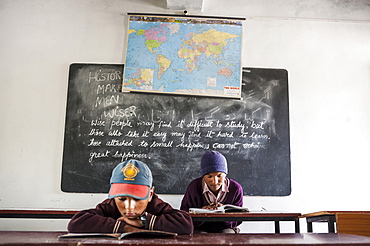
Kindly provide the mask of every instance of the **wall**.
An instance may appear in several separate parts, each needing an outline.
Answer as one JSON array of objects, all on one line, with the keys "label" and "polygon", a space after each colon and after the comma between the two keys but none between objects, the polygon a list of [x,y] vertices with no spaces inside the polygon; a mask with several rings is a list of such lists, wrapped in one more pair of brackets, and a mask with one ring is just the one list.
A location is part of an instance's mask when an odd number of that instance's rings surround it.
[{"label": "wall", "polygon": [[[253,210],[279,210],[305,213],[324,210],[370,210],[370,198],[368,194],[370,167],[370,1],[350,1],[318,0],[312,1],[204,0],[203,11],[189,14],[245,17],[242,65],[246,67],[283,68],[288,70],[289,80],[292,180],[292,195],[285,197],[244,197],[245,205]],[[74,194],[61,192],[60,185],[68,72],[68,65],[73,62],[90,63],[123,63],[128,12],[175,14],[180,12],[166,9],[165,1],[145,0],[126,1],[120,0],[0,0],[0,87],[0,168],[0,209],[80,209],[92,207],[105,198],[106,194]],[[19,225],[16,220],[1,219],[0,230],[65,230],[66,221],[54,220],[46,222],[31,220],[24,221]],[[273,226],[267,223],[243,223],[242,232],[273,231]],[[182,196],[178,195],[160,195],[178,209]],[[282,231],[293,231],[293,225],[288,223],[282,226]],[[301,221],[302,232],[306,230],[305,223]],[[319,225],[318,230],[326,230]]]}]

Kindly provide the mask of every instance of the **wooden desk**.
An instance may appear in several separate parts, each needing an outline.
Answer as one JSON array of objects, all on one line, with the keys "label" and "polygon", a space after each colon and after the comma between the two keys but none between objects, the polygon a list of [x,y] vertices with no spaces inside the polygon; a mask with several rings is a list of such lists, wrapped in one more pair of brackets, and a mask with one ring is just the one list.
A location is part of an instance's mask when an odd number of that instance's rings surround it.
[{"label": "wooden desk", "polygon": [[71,211],[65,210],[67,211],[59,210],[0,210],[0,218],[23,218],[28,219],[32,218],[45,219],[70,219],[78,211]]},{"label": "wooden desk", "polygon": [[[191,214],[193,221],[206,221],[210,222],[223,221],[273,221],[275,226],[275,233],[280,233],[280,221],[295,221],[295,232],[300,233],[299,220],[301,213],[292,213],[270,212],[249,212],[247,213],[217,213]],[[21,218],[56,219],[69,219],[79,211],[47,210],[0,210],[0,218]]]},{"label": "wooden desk", "polygon": [[247,213],[190,213],[191,217],[192,217],[193,221],[205,221],[209,222],[230,221],[273,221],[275,226],[275,233],[280,233],[280,221],[295,221],[295,232],[298,233],[300,232],[299,219],[302,213],[291,213],[269,212],[249,212]]},{"label": "wooden desk", "polygon": [[336,214],[336,218],[337,232],[340,233],[345,233],[370,237],[370,212],[366,213],[338,213]]},{"label": "wooden desk", "polygon": [[[328,233],[335,233],[335,224],[336,222],[338,232],[344,232],[348,233],[348,230],[344,229],[346,223],[351,223],[356,224],[356,223],[360,225],[366,223],[364,228],[368,228],[369,231],[370,227],[365,227],[370,225],[370,211],[321,211],[302,215],[301,218],[306,218],[307,228],[307,232],[313,232],[312,222],[328,222]],[[361,222],[359,220],[362,216]],[[341,224],[340,221],[344,221]],[[348,220],[353,220],[350,222]],[[370,235],[370,230],[368,234]],[[339,215],[339,220],[338,218]]]},{"label": "wooden desk", "polygon": [[129,238],[120,240],[114,239],[100,239],[94,238],[64,239],[58,240],[57,237],[66,232],[26,232],[4,231],[0,231],[0,246],[26,245],[31,246],[33,245],[50,246],[54,245],[59,246],[78,246],[121,245],[155,246],[182,245],[204,245],[208,246],[235,245],[269,246],[284,245],[300,245],[304,246],[311,245],[331,246],[338,245],[370,245],[370,237],[356,236],[358,235],[326,233],[320,234],[310,233],[302,234],[298,233],[286,234],[220,234],[216,233],[187,235],[181,235],[174,238]]}]

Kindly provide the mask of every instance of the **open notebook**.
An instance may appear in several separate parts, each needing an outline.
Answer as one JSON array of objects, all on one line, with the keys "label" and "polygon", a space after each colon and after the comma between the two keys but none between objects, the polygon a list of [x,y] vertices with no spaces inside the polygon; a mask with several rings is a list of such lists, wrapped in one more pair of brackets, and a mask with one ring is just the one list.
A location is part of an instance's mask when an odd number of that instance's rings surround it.
[{"label": "open notebook", "polygon": [[249,212],[249,210],[248,208],[236,206],[236,205],[227,204],[222,206],[221,206],[216,209],[211,209],[193,208],[189,208],[189,213],[224,213],[245,212]]},{"label": "open notebook", "polygon": [[62,235],[59,236],[58,239],[73,238],[115,238],[120,239],[130,237],[135,237],[139,238],[148,237],[173,237],[177,236],[177,233],[166,232],[162,231],[150,230],[144,230],[142,231],[131,232],[119,234],[121,233],[70,233]]}]

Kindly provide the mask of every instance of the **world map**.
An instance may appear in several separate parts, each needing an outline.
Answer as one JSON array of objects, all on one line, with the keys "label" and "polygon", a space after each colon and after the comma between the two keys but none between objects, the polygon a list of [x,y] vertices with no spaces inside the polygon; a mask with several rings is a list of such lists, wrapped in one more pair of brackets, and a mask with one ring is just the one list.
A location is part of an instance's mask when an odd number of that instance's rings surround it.
[{"label": "world map", "polygon": [[241,98],[241,71],[242,22],[238,20],[178,17],[130,15],[125,66],[124,71],[122,91],[137,91],[199,95],[207,95],[223,97]]}]

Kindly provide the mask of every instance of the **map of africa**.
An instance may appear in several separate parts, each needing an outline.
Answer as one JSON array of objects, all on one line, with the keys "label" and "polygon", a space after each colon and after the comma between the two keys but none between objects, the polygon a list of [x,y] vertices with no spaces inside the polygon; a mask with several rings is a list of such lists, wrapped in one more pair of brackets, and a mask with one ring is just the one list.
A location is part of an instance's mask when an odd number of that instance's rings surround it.
[{"label": "map of africa", "polygon": [[130,15],[125,67],[124,66],[123,91],[141,91],[163,93],[171,93],[241,98],[241,69],[242,22],[238,20],[214,19],[182,17],[173,17]]}]

